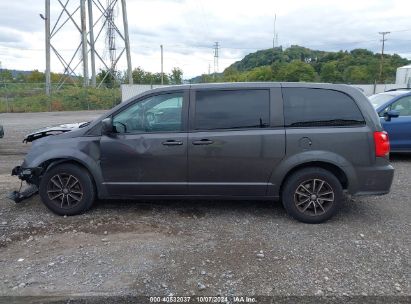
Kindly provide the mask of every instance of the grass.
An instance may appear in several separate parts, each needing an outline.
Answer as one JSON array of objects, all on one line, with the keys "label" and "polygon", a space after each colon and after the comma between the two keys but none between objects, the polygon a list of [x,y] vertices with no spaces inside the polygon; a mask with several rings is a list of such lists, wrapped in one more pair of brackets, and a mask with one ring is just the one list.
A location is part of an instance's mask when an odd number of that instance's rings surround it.
[{"label": "grass", "polygon": [[51,96],[47,96],[44,92],[44,86],[31,84],[27,84],[23,86],[20,84],[9,84],[5,87],[0,88],[0,113],[11,112],[11,113],[26,112],[61,111],[92,110],[109,109],[121,102],[121,93],[119,88],[110,89],[106,88],[86,88],[70,86],[52,92]]}]

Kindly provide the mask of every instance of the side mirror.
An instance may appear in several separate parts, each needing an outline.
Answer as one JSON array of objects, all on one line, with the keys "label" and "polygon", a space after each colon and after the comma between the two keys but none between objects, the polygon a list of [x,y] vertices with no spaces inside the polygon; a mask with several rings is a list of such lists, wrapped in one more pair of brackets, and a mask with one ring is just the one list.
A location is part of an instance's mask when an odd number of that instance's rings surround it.
[{"label": "side mirror", "polygon": [[396,118],[399,117],[399,112],[396,110],[390,110],[384,113],[384,117],[385,121],[391,121],[392,118]]},{"label": "side mirror", "polygon": [[102,133],[103,135],[113,133],[114,129],[113,126],[112,119],[113,118],[109,117],[107,118],[106,118],[101,121],[102,125]]}]

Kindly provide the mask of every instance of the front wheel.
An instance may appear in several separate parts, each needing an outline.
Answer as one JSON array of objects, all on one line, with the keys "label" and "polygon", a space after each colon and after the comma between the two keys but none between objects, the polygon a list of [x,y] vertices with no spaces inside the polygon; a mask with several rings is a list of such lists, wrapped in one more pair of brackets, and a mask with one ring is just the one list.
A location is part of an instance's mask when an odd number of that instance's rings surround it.
[{"label": "front wheel", "polygon": [[307,223],[320,223],[325,221],[332,217],[337,211],[342,203],[343,199],[343,192],[341,184],[334,174],[324,169],[315,167],[311,167],[300,170],[291,175],[285,182],[282,193],[282,202],[288,214],[298,220]]},{"label": "front wheel", "polygon": [[92,179],[89,173],[84,169],[76,165],[68,163],[63,163],[63,164],[55,166],[45,173],[40,182],[39,193],[43,202],[50,210],[59,215],[76,215],[84,212],[90,208],[95,198],[95,192]]}]

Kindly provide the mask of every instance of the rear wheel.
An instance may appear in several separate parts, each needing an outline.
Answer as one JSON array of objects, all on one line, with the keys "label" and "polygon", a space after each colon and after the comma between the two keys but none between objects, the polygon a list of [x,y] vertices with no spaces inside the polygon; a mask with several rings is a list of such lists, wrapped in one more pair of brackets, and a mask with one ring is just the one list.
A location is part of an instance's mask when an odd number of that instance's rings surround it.
[{"label": "rear wheel", "polygon": [[316,167],[311,167],[300,170],[291,175],[285,182],[282,193],[282,198],[283,204],[289,215],[300,221],[307,223],[320,223],[325,221],[333,216],[341,205],[343,200],[343,192],[341,184],[334,174],[324,169]]},{"label": "rear wheel", "polygon": [[82,213],[90,208],[95,198],[95,192],[92,179],[89,173],[84,169],[76,165],[68,163],[63,163],[52,168],[48,171],[45,174],[41,179],[39,193],[44,204],[53,212],[60,215],[74,215]]}]

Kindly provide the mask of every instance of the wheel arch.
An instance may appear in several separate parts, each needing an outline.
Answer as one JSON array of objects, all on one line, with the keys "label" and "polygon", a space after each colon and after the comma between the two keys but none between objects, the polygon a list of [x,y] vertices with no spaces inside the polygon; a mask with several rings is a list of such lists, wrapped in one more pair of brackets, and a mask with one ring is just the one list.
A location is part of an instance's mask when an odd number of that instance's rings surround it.
[{"label": "wheel arch", "polygon": [[308,161],[310,162],[305,162],[297,165],[290,169],[285,175],[282,179],[281,182],[279,190],[279,195],[281,196],[282,191],[286,181],[291,175],[300,170],[307,168],[318,167],[328,171],[335,175],[336,177],[339,181],[340,182],[343,189],[348,189],[349,183],[348,178],[346,172],[338,166],[329,162],[323,161]]},{"label": "wheel arch", "polygon": [[59,158],[54,158],[46,160],[39,165],[43,168],[42,176],[46,172],[58,165],[69,163],[76,165],[84,169],[90,174],[97,196],[100,197],[102,193],[104,193],[105,189],[103,185],[102,186],[102,181],[100,172],[96,172],[96,169],[91,167],[85,162],[79,159],[70,157],[57,157]]}]

